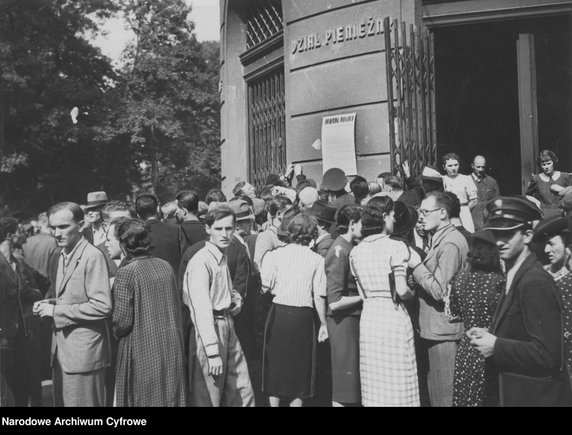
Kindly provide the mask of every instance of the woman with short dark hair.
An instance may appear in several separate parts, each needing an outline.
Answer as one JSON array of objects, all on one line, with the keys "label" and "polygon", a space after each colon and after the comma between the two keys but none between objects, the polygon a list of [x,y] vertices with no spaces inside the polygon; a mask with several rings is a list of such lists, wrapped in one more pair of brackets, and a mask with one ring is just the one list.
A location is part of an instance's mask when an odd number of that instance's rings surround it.
[{"label": "woman with short dark hair", "polygon": [[[488,230],[482,230],[473,234],[468,259],[468,267],[452,280],[452,285],[449,296],[445,298],[446,308],[450,321],[463,321],[465,330],[475,327],[489,328],[498,302],[499,296],[505,287],[505,280],[502,274],[499,255],[493,235]],[[464,407],[485,405],[485,358],[470,345],[470,338],[464,334],[456,353],[453,392],[453,406]],[[490,396],[486,404],[492,405],[496,399]]]},{"label": "woman with short dark hair", "polygon": [[542,150],[537,160],[537,164],[541,172],[532,176],[526,191],[526,195],[531,196],[539,201],[545,218],[562,214],[562,210],[558,206],[560,199],[564,196],[566,187],[572,186],[572,174],[555,170],[558,159],[557,155],[551,150]]},{"label": "woman with short dark hair", "polygon": [[174,272],[168,263],[150,255],[151,241],[150,234],[143,221],[135,219],[127,219],[119,224],[116,229],[121,249],[125,257],[124,263],[118,270],[112,290],[113,304],[113,331],[119,342],[116,369],[116,406],[140,407],[145,406],[186,406],[187,397],[181,303]]}]

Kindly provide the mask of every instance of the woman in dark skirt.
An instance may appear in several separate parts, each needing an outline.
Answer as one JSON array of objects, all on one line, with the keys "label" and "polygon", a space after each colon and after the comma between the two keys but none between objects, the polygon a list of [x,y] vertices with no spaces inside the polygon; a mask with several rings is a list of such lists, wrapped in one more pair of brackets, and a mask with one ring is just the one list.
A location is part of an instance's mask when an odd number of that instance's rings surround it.
[{"label": "woman in dark skirt", "polygon": [[[281,230],[287,229],[291,243],[266,253],[262,260],[261,277],[263,291],[270,291],[275,297],[266,323],[263,363],[263,392],[269,396],[271,406],[280,406],[280,399],[287,399],[291,406],[302,406],[303,399],[312,397],[314,393],[315,362],[317,339],[323,341],[327,339],[326,316],[326,281],[323,258],[311,250],[308,245],[317,237],[317,221],[313,216],[301,212],[289,221],[283,220]],[[321,325],[317,333],[314,321],[314,306],[318,314]]]},{"label": "woman in dark skirt", "polygon": [[361,403],[359,367],[359,325],[362,301],[359,295],[355,279],[350,272],[349,256],[356,240],[361,239],[361,207],[357,205],[347,204],[339,210],[337,218],[337,232],[340,234],[328,251],[325,260],[327,283],[327,322],[331,351],[332,373],[332,396],[333,406],[344,406],[357,405]]}]

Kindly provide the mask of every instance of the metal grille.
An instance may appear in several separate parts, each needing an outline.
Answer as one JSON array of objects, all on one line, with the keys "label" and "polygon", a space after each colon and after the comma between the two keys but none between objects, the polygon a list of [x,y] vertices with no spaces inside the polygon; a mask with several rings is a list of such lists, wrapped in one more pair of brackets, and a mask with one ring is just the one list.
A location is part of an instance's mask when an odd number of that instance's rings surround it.
[{"label": "metal grille", "polygon": [[263,187],[267,176],[272,173],[277,174],[283,173],[286,167],[285,113],[285,101],[284,74],[282,70],[276,70],[248,84],[249,122],[250,180],[252,184],[259,188]]},{"label": "metal grille", "polygon": [[281,2],[280,0],[271,0],[269,1],[257,1],[250,7],[247,22],[247,49],[251,49],[261,43],[283,30],[283,24]]},{"label": "metal grille", "polygon": [[384,27],[386,54],[387,81],[389,116],[390,146],[392,169],[399,169],[401,161],[408,160],[410,165],[412,175],[419,175],[425,165],[436,165],[437,158],[435,105],[435,78],[433,36],[429,31],[409,26],[409,39],[406,24],[395,19],[391,24],[389,18],[384,18]]}]

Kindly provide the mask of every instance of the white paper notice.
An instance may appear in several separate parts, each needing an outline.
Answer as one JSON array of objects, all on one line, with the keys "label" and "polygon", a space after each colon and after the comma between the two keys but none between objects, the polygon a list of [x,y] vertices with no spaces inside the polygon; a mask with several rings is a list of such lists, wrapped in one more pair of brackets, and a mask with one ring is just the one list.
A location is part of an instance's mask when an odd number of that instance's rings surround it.
[{"label": "white paper notice", "polygon": [[322,147],[322,152],[323,172],[336,167],[341,169],[349,176],[357,175],[357,171],[355,145],[355,125],[356,113],[352,113],[323,117],[321,137]]}]

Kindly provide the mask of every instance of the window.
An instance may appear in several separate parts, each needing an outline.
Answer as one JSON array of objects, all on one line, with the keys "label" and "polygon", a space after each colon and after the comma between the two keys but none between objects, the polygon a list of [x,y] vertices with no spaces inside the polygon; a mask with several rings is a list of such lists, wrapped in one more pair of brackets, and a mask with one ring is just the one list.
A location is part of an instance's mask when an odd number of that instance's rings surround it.
[{"label": "window", "polygon": [[268,1],[256,1],[250,6],[246,23],[247,25],[247,51],[266,41],[283,30],[283,24],[281,2],[280,0],[272,0]]},{"label": "window", "polygon": [[249,127],[250,175],[252,184],[259,188],[263,187],[267,176],[272,173],[277,174],[283,173],[286,166],[285,119],[285,101],[284,74],[282,69],[274,70],[259,78],[248,83]]}]

